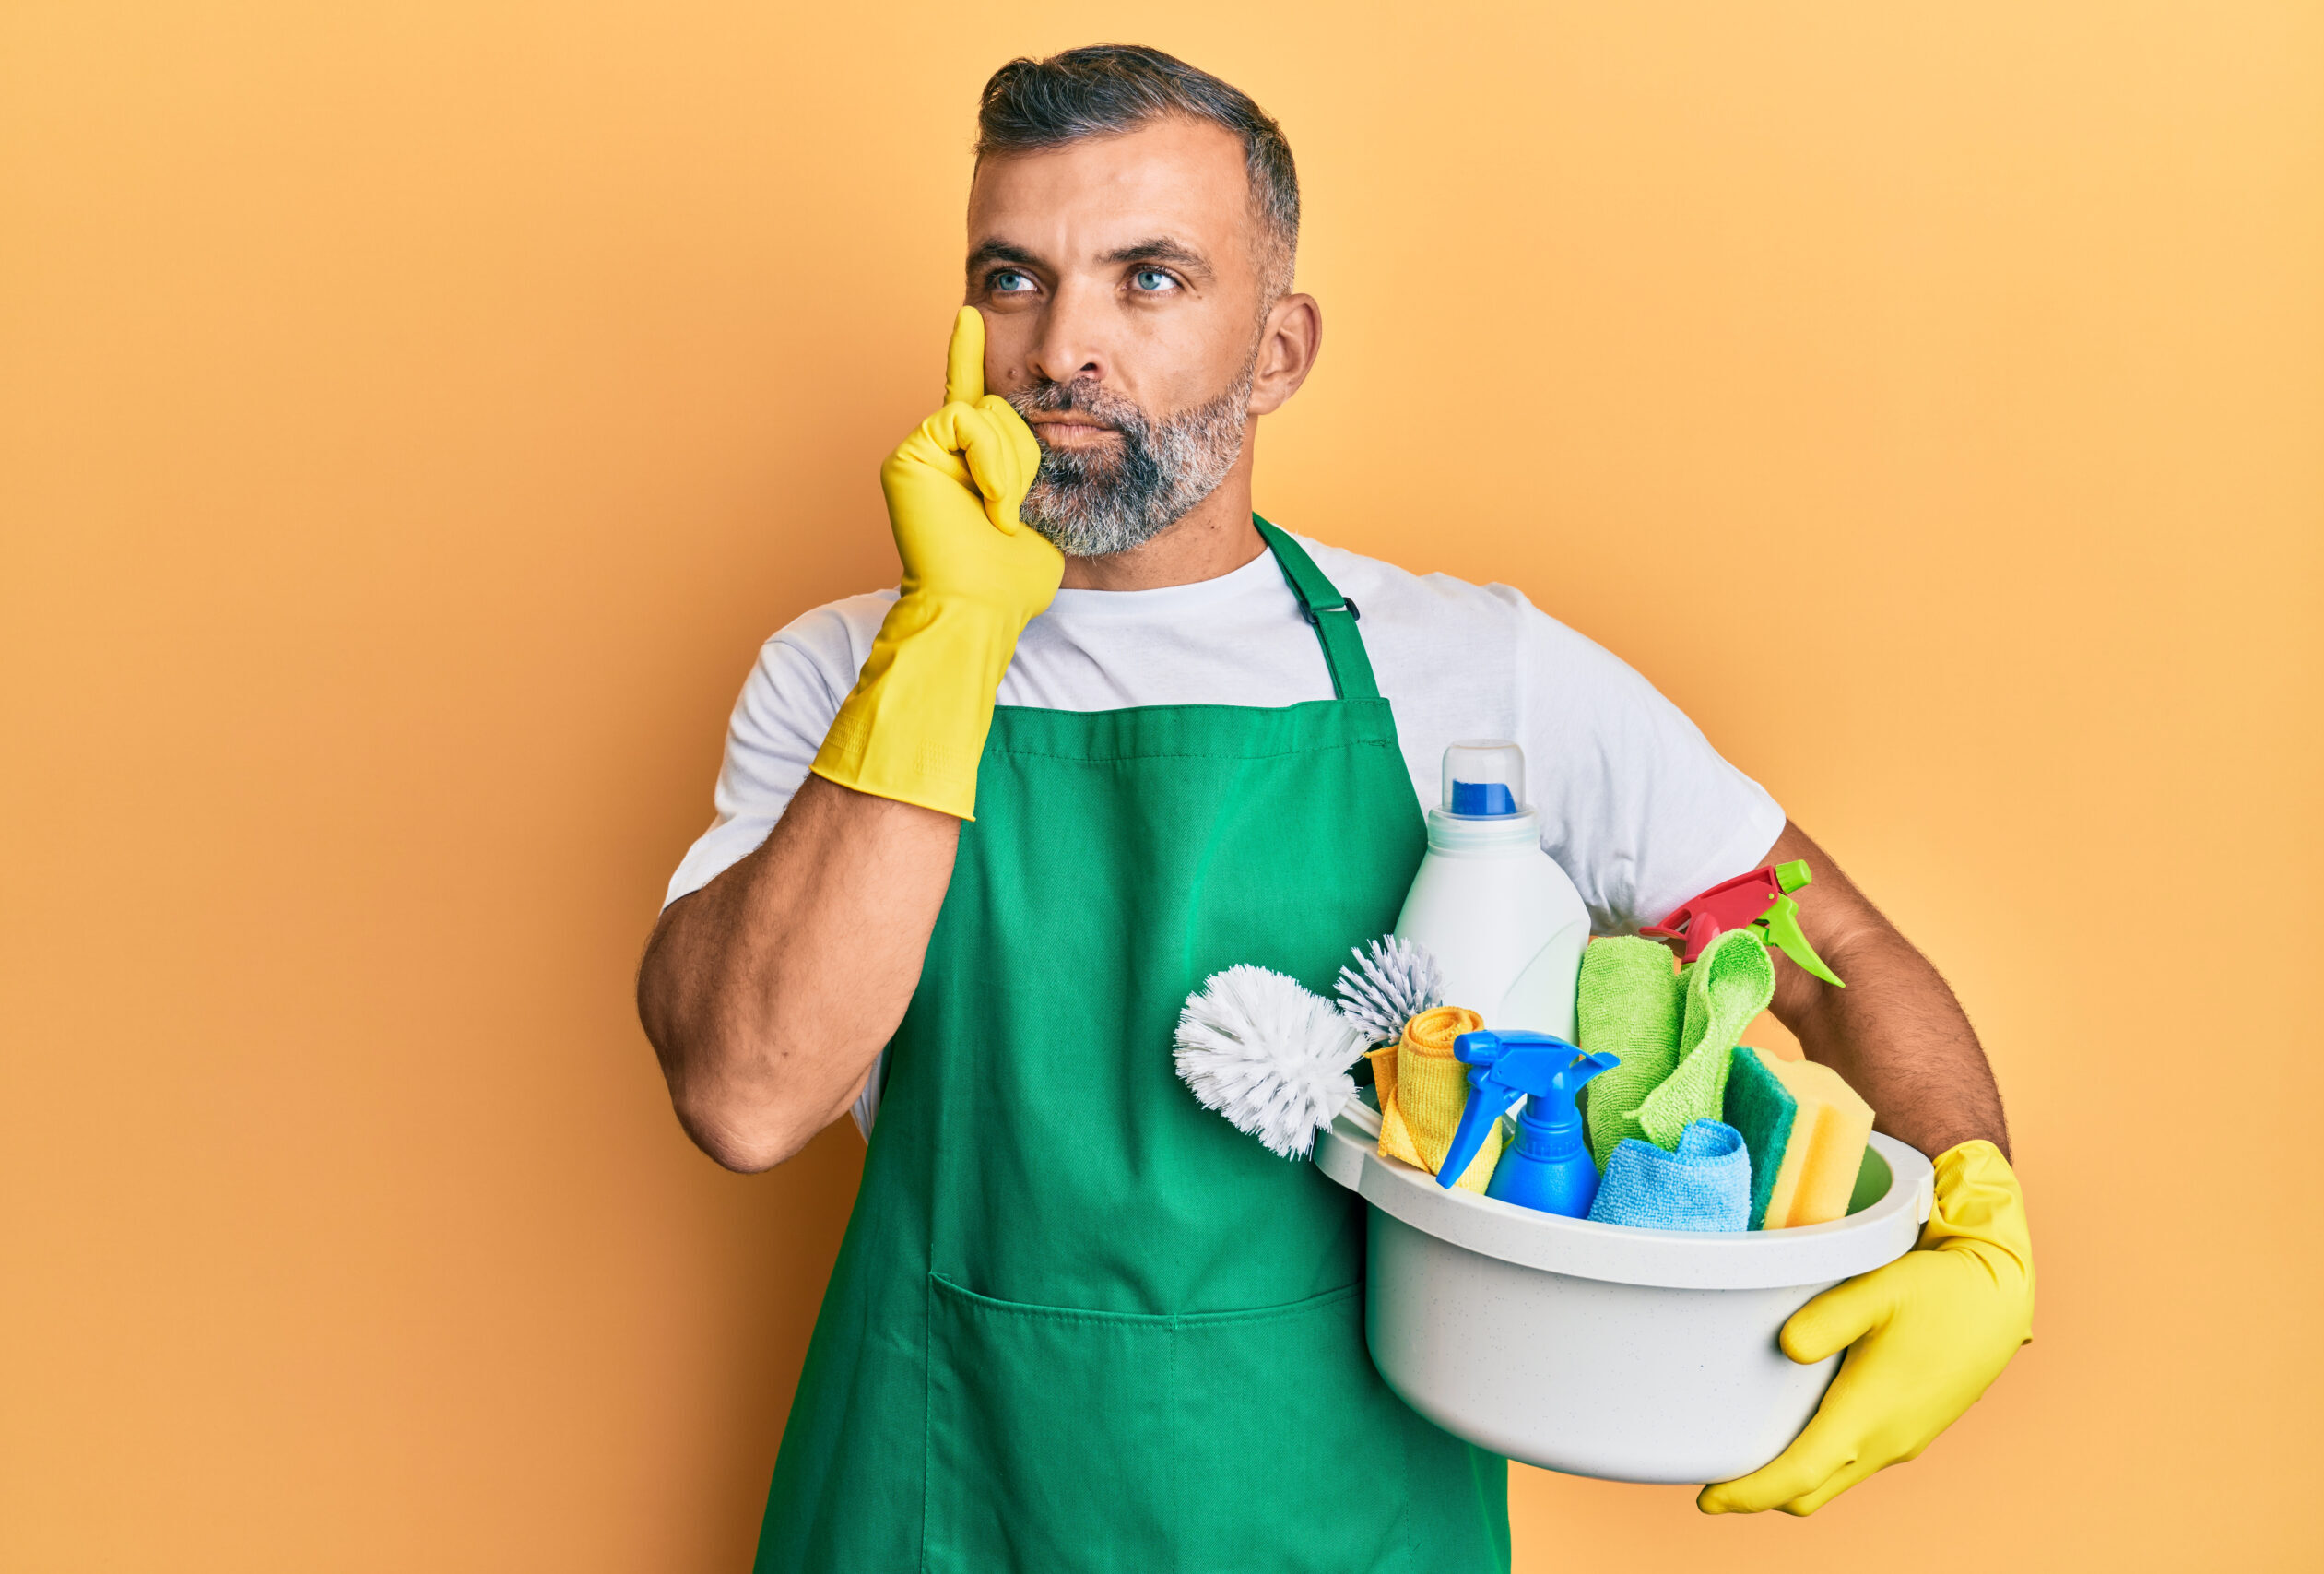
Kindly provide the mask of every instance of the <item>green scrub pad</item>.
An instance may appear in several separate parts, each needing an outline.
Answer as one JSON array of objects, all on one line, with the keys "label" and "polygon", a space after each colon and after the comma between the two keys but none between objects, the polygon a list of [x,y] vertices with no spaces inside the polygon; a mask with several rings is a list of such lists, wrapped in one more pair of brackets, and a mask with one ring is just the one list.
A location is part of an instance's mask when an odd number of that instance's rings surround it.
[{"label": "green scrub pad", "polygon": [[1798,1101],[1755,1048],[1739,1046],[1734,1052],[1724,1100],[1725,1122],[1740,1132],[1750,1155],[1751,1175],[1749,1230],[1762,1229],[1799,1112]]},{"label": "green scrub pad", "polygon": [[1601,1171],[1622,1139],[1642,1135],[1633,1111],[1677,1066],[1683,997],[1669,951],[1656,941],[1635,937],[1596,939],[1585,950],[1578,976],[1576,1008],[1579,1046],[1586,1053],[1608,1052],[1617,1056],[1620,1065],[1598,1075],[1587,1088],[1586,1121],[1592,1155]]},{"label": "green scrub pad", "polygon": [[1775,977],[1767,948],[1755,930],[1746,928],[1721,933],[1683,973],[1685,1002],[1677,1068],[1634,1111],[1643,1136],[1667,1151],[1675,1150],[1681,1134],[1694,1119],[1721,1119],[1731,1054],[1741,1034],[1772,1000]]},{"label": "green scrub pad", "polygon": [[1764,1200],[1754,1206],[1752,1228],[1779,1229],[1822,1224],[1846,1216],[1871,1130],[1874,1111],[1834,1069],[1813,1062],[1787,1060],[1739,1047],[1728,1087],[1727,1112],[1762,1126],[1762,1133],[1744,1137],[1753,1170],[1753,1193]]}]

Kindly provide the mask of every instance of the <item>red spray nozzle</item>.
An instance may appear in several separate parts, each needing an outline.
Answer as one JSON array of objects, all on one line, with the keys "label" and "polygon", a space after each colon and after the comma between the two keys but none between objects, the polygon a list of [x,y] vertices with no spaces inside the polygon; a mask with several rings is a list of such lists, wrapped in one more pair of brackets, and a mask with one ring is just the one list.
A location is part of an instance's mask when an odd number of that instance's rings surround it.
[{"label": "red spray nozzle", "polygon": [[1680,905],[1657,924],[1641,929],[1643,937],[1682,942],[1681,962],[1693,963],[1720,933],[1754,924],[1765,925],[1765,938],[1811,975],[1840,988],[1846,985],[1818,956],[1798,922],[1799,904],[1789,894],[1811,883],[1813,876],[1803,859],[1779,865],[1765,867],[1712,887]]}]

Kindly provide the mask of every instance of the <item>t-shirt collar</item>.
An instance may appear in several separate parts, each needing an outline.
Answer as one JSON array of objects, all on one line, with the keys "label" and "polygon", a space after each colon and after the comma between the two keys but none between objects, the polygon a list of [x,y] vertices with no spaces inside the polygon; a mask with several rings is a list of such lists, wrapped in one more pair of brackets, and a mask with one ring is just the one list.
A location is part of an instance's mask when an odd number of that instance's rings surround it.
[{"label": "t-shirt collar", "polygon": [[1093,617],[1108,618],[1181,614],[1211,607],[1269,587],[1289,594],[1282,574],[1272,552],[1263,550],[1253,561],[1221,575],[1192,583],[1142,590],[1059,589],[1049,610],[1074,618]]}]

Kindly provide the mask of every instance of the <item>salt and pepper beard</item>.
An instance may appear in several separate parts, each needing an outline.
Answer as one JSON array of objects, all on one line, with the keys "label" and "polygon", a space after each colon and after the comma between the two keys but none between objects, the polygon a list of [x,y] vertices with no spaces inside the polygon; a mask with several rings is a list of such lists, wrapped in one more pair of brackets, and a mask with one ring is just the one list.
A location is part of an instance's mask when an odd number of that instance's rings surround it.
[{"label": "salt and pepper beard", "polygon": [[1069,557],[1102,557],[1138,548],[1197,507],[1220,484],[1239,458],[1245,437],[1256,349],[1240,374],[1222,394],[1189,410],[1155,421],[1136,402],[1091,382],[1046,383],[1007,397],[1020,414],[1079,412],[1090,415],[1117,433],[1119,444],[1098,451],[1045,447],[1035,479],[1020,508],[1020,516]]}]

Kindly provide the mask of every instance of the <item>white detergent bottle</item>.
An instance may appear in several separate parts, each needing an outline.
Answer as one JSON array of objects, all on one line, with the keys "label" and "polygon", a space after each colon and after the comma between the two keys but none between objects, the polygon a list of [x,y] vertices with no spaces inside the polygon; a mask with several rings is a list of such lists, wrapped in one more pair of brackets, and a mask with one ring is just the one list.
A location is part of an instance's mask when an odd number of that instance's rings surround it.
[{"label": "white detergent bottle", "polygon": [[1442,806],[1427,814],[1428,848],[1397,922],[1395,933],[1425,946],[1441,966],[1445,1003],[1474,1010],[1491,1029],[1540,1031],[1573,1041],[1576,1036],[1576,983],[1591,925],[1586,906],[1566,873],[1541,849],[1540,818],[1527,800],[1523,751],[1513,742],[1487,740],[1455,742],[1444,757]]}]

